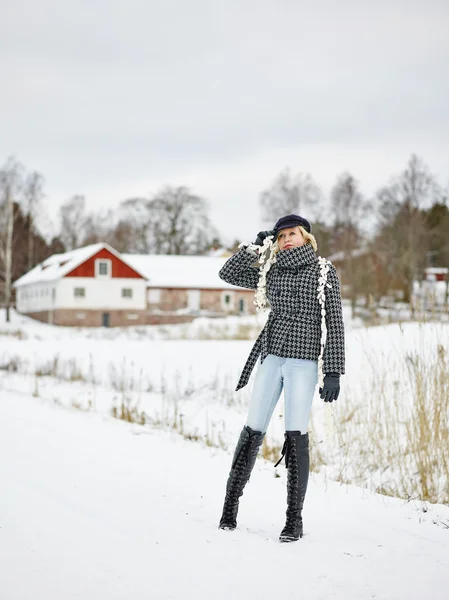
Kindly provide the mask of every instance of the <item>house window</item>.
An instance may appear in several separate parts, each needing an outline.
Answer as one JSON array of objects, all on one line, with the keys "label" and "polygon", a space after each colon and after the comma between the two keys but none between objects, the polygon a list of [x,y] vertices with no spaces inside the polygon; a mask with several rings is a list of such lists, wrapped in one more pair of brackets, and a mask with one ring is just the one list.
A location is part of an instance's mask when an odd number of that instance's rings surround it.
[{"label": "house window", "polygon": [[160,303],[161,299],[161,290],[159,289],[149,289],[148,294],[148,302],[151,304],[155,304]]},{"label": "house window", "polygon": [[245,313],[246,305],[245,306],[245,301],[242,297],[240,300],[239,298],[239,312],[241,313]]},{"label": "house window", "polygon": [[95,266],[96,276],[104,278],[111,277],[111,271],[112,273],[111,264],[111,260],[109,259],[97,259],[95,262]]},{"label": "house window", "polygon": [[234,296],[234,292],[223,292],[221,298],[222,309],[226,311],[230,311],[234,309],[234,303],[235,299]]},{"label": "house window", "polygon": [[81,320],[86,318],[86,317],[85,313],[76,313],[76,319]]},{"label": "house window", "polygon": [[132,288],[122,288],[122,297],[127,298],[132,298],[133,296],[133,292]]},{"label": "house window", "polygon": [[137,320],[139,318],[138,315],[139,314],[127,314],[127,319],[130,320]]},{"label": "house window", "polygon": [[85,288],[74,288],[74,296],[77,297],[85,297]]}]

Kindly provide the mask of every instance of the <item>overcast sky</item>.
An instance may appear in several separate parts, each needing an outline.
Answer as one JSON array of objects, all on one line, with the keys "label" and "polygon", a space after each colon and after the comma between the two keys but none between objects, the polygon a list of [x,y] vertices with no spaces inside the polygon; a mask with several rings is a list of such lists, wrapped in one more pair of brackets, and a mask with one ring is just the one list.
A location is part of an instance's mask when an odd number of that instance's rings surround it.
[{"label": "overcast sky", "polygon": [[0,163],[13,154],[30,169],[39,171],[46,177],[46,200],[53,218],[60,204],[76,193],[85,195],[89,209],[115,207],[123,199],[155,193],[163,184],[186,185],[209,200],[212,219],[224,236],[250,238],[260,229],[258,195],[284,167],[311,173],[326,193],[342,170],[352,171],[367,195],[404,167],[412,151],[422,157],[444,186],[449,182],[449,2],[445,0],[334,1],[268,0],[0,0]]}]

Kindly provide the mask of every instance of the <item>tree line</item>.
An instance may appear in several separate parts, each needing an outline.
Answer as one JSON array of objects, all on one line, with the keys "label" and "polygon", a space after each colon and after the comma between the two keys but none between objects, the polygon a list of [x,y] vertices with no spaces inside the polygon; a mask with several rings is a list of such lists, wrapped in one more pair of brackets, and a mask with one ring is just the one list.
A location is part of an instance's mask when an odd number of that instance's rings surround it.
[{"label": "tree line", "polygon": [[411,303],[413,281],[421,279],[426,267],[449,267],[449,188],[442,187],[421,158],[412,154],[403,170],[389,182],[379,187],[373,197],[366,197],[362,194],[359,182],[348,171],[339,175],[327,201],[310,175],[301,173],[293,176],[288,169],[282,172],[268,189],[261,193],[260,202],[263,217],[267,223],[273,222],[277,215],[293,212],[310,215],[321,255],[337,258],[343,273],[346,296],[350,297],[353,307],[360,296],[365,296],[368,303],[370,297],[375,302],[393,290],[400,294],[404,302]]},{"label": "tree line", "polygon": [[[292,173],[290,169],[283,170],[259,196],[260,220],[269,228],[282,215],[292,213],[304,214],[313,224],[321,256],[335,257],[343,273],[344,291],[354,305],[360,296],[377,300],[394,289],[400,291],[404,301],[411,302],[413,280],[421,277],[424,268],[428,266],[449,266],[449,191],[441,187],[421,158],[413,154],[402,171],[370,197],[365,197],[356,178],[348,172],[340,173],[327,199],[310,173]],[[50,240],[39,228],[38,217],[45,213],[45,181],[40,173],[28,170],[14,158],[9,158],[0,169],[0,299],[7,308],[8,319],[12,298],[11,283],[50,255],[98,242],[107,242],[119,252],[129,253],[184,254],[207,254],[213,248],[223,246],[218,230],[211,221],[208,201],[185,187],[166,186],[150,197],[139,197],[123,200],[115,210],[87,211],[84,195],[74,195],[62,204],[59,211],[59,233]],[[229,249],[234,251],[241,240],[235,240]]]}]

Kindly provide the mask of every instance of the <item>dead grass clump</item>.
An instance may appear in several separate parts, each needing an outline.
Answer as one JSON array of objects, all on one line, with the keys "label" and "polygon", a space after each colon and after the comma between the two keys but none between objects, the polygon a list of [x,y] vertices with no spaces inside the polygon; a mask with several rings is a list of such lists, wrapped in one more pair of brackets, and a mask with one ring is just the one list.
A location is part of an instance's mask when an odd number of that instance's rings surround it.
[{"label": "dead grass clump", "polygon": [[402,356],[396,361],[383,366],[374,358],[371,365],[372,373],[365,388],[353,395],[363,398],[358,405],[352,401],[348,392],[345,405],[338,406],[340,414],[336,421],[338,449],[332,456],[326,456],[328,463],[333,466],[331,478],[359,485],[368,485],[380,493],[387,495],[449,505],[449,361],[447,349],[441,344],[436,344],[429,352],[427,344],[416,343],[416,351]]},{"label": "dead grass clump", "polygon": [[15,373],[19,372],[23,364],[22,358],[17,355],[7,357],[0,362],[0,371],[5,371],[9,373]]}]

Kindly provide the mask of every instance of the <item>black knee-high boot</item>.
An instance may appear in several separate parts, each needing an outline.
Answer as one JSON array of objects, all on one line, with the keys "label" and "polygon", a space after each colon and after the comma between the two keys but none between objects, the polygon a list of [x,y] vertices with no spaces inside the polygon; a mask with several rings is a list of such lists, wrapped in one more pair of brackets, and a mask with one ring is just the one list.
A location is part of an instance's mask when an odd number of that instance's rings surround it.
[{"label": "black knee-high boot", "polygon": [[281,533],[279,538],[281,542],[289,542],[296,541],[303,536],[303,530],[302,511],[308,483],[309,471],[309,439],[307,433],[302,435],[300,431],[287,431],[285,434],[285,440],[282,452],[282,457],[275,466],[277,466],[285,454],[285,465],[288,470],[287,479],[287,500],[286,523],[284,528]]},{"label": "black knee-high boot", "polygon": [[226,493],[222,515],[219,526],[220,529],[232,530],[236,528],[237,524],[237,515],[240,495],[242,496],[244,488],[249,479],[256,460],[257,455],[264,438],[265,434],[258,431],[252,430],[249,426],[245,426],[241,433],[235,450],[230,473],[227,482],[226,489]]}]

